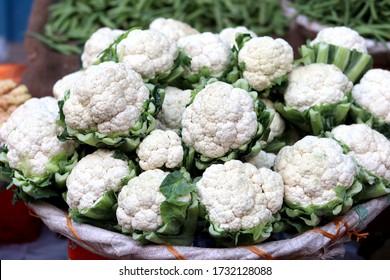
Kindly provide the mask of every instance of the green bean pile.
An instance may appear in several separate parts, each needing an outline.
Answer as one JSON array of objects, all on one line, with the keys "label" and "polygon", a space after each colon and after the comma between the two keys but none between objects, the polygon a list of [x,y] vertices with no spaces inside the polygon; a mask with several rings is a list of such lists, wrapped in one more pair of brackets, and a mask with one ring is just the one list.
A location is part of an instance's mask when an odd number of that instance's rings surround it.
[{"label": "green bean pile", "polygon": [[163,0],[159,1],[147,0],[59,0],[50,6],[48,20],[44,28],[43,34],[32,34],[37,38],[56,51],[65,54],[80,54],[84,43],[94,31],[103,26],[125,30],[134,27],[148,28],[149,24],[157,17],[173,18],[187,23],[201,32],[209,31],[217,33],[224,28],[242,25],[252,30],[259,35],[283,35],[288,25],[281,9],[279,0],[252,1],[248,0]]},{"label": "green bean pile", "polygon": [[383,42],[390,41],[390,0],[368,0],[364,1],[360,0],[326,0],[322,1],[312,0],[295,0],[290,3],[300,14],[304,14],[310,19],[327,26],[346,26],[355,30],[364,37],[373,39],[379,42]]}]

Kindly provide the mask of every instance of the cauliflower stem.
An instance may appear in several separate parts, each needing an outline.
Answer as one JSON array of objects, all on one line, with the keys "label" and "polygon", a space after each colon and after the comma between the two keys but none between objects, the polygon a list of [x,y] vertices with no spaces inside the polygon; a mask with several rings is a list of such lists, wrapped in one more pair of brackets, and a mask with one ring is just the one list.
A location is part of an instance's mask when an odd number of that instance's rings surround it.
[{"label": "cauliflower stem", "polygon": [[278,112],[286,119],[294,125],[307,133],[311,133],[314,135],[319,135],[323,132],[329,130],[334,127],[344,122],[348,116],[349,111],[351,106],[351,97],[348,93],[341,101],[335,104],[327,104],[315,105],[306,110],[302,112],[296,109],[283,104],[279,101],[275,102],[274,106],[277,112]]},{"label": "cauliflower stem", "polygon": [[311,46],[309,42],[305,45],[302,45],[299,50],[301,57],[301,61],[306,65],[314,63],[319,63],[332,64],[338,67],[354,84],[358,82],[363,75],[370,69],[372,68],[373,62],[371,55],[339,46],[334,45],[322,42],[321,42]]}]

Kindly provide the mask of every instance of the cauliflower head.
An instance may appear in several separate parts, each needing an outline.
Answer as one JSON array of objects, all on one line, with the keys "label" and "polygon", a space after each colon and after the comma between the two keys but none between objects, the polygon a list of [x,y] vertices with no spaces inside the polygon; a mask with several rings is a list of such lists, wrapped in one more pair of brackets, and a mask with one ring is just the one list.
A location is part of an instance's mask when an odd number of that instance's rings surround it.
[{"label": "cauliflower head", "polygon": [[68,177],[66,183],[67,188],[66,201],[71,209],[76,209],[83,212],[87,211],[95,206],[99,200],[103,197],[105,193],[111,190],[118,192],[122,187],[122,183],[125,178],[130,176],[129,163],[127,160],[119,159],[114,156],[115,151],[102,149],[99,149],[94,152],[83,157],[75,166]]},{"label": "cauliflower head", "polygon": [[278,173],[266,168],[257,169],[254,165],[236,160],[232,160],[222,164],[216,164],[212,165],[206,169],[201,178],[196,184],[196,191],[198,195],[200,203],[205,207],[210,223],[225,232],[234,233],[253,229],[261,225],[273,222],[273,216],[282,208],[284,190],[282,177]]},{"label": "cauliflower head", "polygon": [[344,26],[337,26],[335,27],[327,27],[319,31],[316,36],[311,42],[311,45],[318,44],[316,43],[323,42],[339,46],[349,49],[358,51],[363,53],[367,53],[367,43],[365,39],[361,36],[360,36],[358,32],[348,27]]},{"label": "cauliflower head", "polygon": [[350,125],[340,125],[332,129],[331,133],[335,139],[347,145],[349,151],[346,153],[356,159],[357,164],[375,175],[390,181],[390,142],[384,135],[364,124],[352,124]]},{"label": "cauliflower head", "polygon": [[288,86],[284,94],[286,105],[302,112],[315,105],[330,104],[335,104],[344,99],[347,93],[351,91],[353,85],[343,73],[340,69],[333,65],[318,63],[302,66],[298,66],[291,71],[288,76]]},{"label": "cauliflower head", "polygon": [[235,46],[236,44],[235,38],[237,34],[241,33],[243,34],[247,34],[251,35],[252,38],[257,37],[258,37],[256,33],[244,26],[238,26],[234,27],[229,27],[222,29],[219,33],[220,38],[225,42],[231,47]]},{"label": "cauliflower head", "polygon": [[214,158],[218,158],[223,156],[231,150],[236,149],[250,141],[256,133],[258,128],[257,116],[254,107],[254,102],[250,94],[245,90],[239,88],[235,88],[231,85],[220,81],[216,81],[208,85],[197,94],[193,102],[185,109],[182,119],[182,139],[186,145],[195,149],[195,151],[207,157]]},{"label": "cauliflower head", "polygon": [[50,173],[47,168],[52,159],[56,156],[62,154],[69,156],[73,155],[77,146],[75,142],[71,141],[65,142],[60,141],[57,137],[63,129],[56,124],[59,117],[58,112],[57,100],[53,97],[45,97],[41,98],[32,98],[16,109],[6,123],[1,127],[0,134],[1,141],[8,147],[7,158],[10,167],[22,171],[24,176],[36,176],[40,177],[48,175]]},{"label": "cauliflower head", "polygon": [[371,69],[366,72],[358,84],[355,85],[352,89],[352,95],[356,104],[361,107],[365,110],[379,119],[387,123],[390,123],[390,71],[383,69]]},{"label": "cauliflower head", "polygon": [[149,97],[149,90],[145,85],[140,75],[131,69],[124,63],[104,62],[97,65],[93,65],[87,68],[75,85],[69,99],[64,103],[63,110],[65,117],[65,122],[72,130],[81,131],[95,131],[106,135],[115,134],[125,134],[137,123],[144,110],[143,106]]},{"label": "cauliflower head", "polygon": [[170,18],[156,18],[150,23],[149,28],[151,30],[163,33],[166,36],[172,40],[176,42],[181,38],[187,36],[200,33],[195,29],[193,28],[189,25],[181,21]]},{"label": "cauliflower head", "polygon": [[182,90],[176,87],[168,86],[165,90],[165,95],[161,110],[157,117],[157,125],[159,129],[166,130],[172,130],[178,133],[181,128],[181,124],[182,116],[186,107],[190,103],[191,97],[191,90]]},{"label": "cauliflower head", "polygon": [[276,154],[266,152],[262,150],[258,154],[254,156],[250,156],[245,159],[245,162],[250,163],[257,167],[258,168],[263,168],[261,167],[269,168],[269,169],[273,168],[276,157]]},{"label": "cauliflower head", "polygon": [[230,46],[226,43],[216,34],[209,32],[205,32],[203,33],[191,35],[180,38],[177,42],[178,47],[182,48],[185,54],[191,58],[191,65],[185,76],[200,74],[205,67],[211,73],[207,73],[214,77],[220,77],[229,67],[232,54]]},{"label": "cauliflower head", "polygon": [[166,198],[159,190],[161,184],[169,172],[165,172],[159,169],[144,171],[138,176],[130,180],[127,185],[123,187],[118,197],[118,207],[116,212],[119,226],[128,231],[138,230],[141,231],[154,231],[164,224],[161,216],[160,205]]},{"label": "cauliflower head", "polygon": [[179,50],[175,42],[162,33],[152,30],[142,30],[136,29],[128,33],[127,36],[120,41],[117,46],[117,54],[119,61],[124,63],[141,75],[143,79],[152,79],[161,74],[165,74],[171,71],[174,66],[174,63],[179,54]]},{"label": "cauliflower head", "polygon": [[262,91],[271,86],[274,80],[283,76],[290,72],[293,67],[293,49],[286,41],[280,38],[275,39],[267,36],[253,38],[245,43],[243,47],[239,50],[238,57],[238,63],[242,63],[245,65],[243,71],[243,76],[252,88],[258,91]]},{"label": "cauliflower head", "polygon": [[285,198],[286,202],[305,207],[314,205],[317,206],[323,206],[332,201],[338,198],[336,187],[346,190],[353,185],[357,168],[355,163],[351,156],[344,154],[341,146],[335,140],[328,138],[321,138],[309,135],[296,142],[293,146],[284,146],[276,156],[274,170],[282,176],[284,183]]},{"label": "cauliflower head", "polygon": [[164,167],[173,169],[179,166],[183,160],[184,152],[181,142],[181,138],[173,131],[166,130],[166,131],[157,129],[152,131],[149,135],[144,138],[136,149],[136,153],[139,159],[139,166],[144,170],[158,169],[156,168]]},{"label": "cauliflower head", "polygon": [[81,57],[82,67],[87,68],[93,64],[97,60],[99,56],[107,47],[114,42],[114,40],[126,31],[118,29],[113,29],[106,27],[102,27],[93,32],[92,34],[85,43]]},{"label": "cauliflower head", "polygon": [[60,100],[64,98],[64,93],[68,90],[72,91],[75,83],[80,79],[82,75],[84,70],[78,70],[80,71],[73,72],[62,77],[61,79],[57,80],[53,86],[53,96],[58,100]]}]

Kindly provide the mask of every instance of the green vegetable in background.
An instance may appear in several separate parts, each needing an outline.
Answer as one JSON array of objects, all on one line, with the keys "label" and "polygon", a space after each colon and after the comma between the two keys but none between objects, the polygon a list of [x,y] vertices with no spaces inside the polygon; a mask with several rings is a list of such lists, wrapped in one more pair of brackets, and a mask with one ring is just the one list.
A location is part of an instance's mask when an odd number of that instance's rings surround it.
[{"label": "green vegetable in background", "polygon": [[390,41],[390,1],[386,0],[378,1],[370,0],[366,1],[354,0],[330,0],[324,1],[308,0],[295,0],[291,2],[291,6],[297,10],[299,14],[302,14],[306,16],[310,19],[322,24],[329,26],[346,26],[355,30],[364,37],[371,38],[380,42]]},{"label": "green vegetable in background", "polygon": [[136,26],[146,29],[153,19],[160,17],[173,18],[187,23],[201,32],[208,31],[217,33],[224,28],[242,25],[247,27],[259,35],[283,35],[288,25],[282,11],[278,0],[252,1],[229,0],[225,1],[217,0],[187,0],[183,1],[175,0],[154,1],[148,0],[92,0],[60,0],[49,7],[49,16],[43,34],[34,34],[34,36],[56,51],[65,54],[81,54],[83,45],[92,33],[101,27],[107,27],[127,30],[132,27]]}]

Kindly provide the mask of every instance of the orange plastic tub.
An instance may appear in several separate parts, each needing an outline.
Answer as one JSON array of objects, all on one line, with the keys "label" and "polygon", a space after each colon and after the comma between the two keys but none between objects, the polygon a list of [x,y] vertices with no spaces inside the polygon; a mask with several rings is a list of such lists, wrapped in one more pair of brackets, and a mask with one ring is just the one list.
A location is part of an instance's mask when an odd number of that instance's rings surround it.
[{"label": "orange plastic tub", "polygon": [[11,63],[6,63],[4,64],[0,64],[0,79],[13,79],[16,83],[20,83],[22,77],[26,69],[26,65],[25,64]]}]

